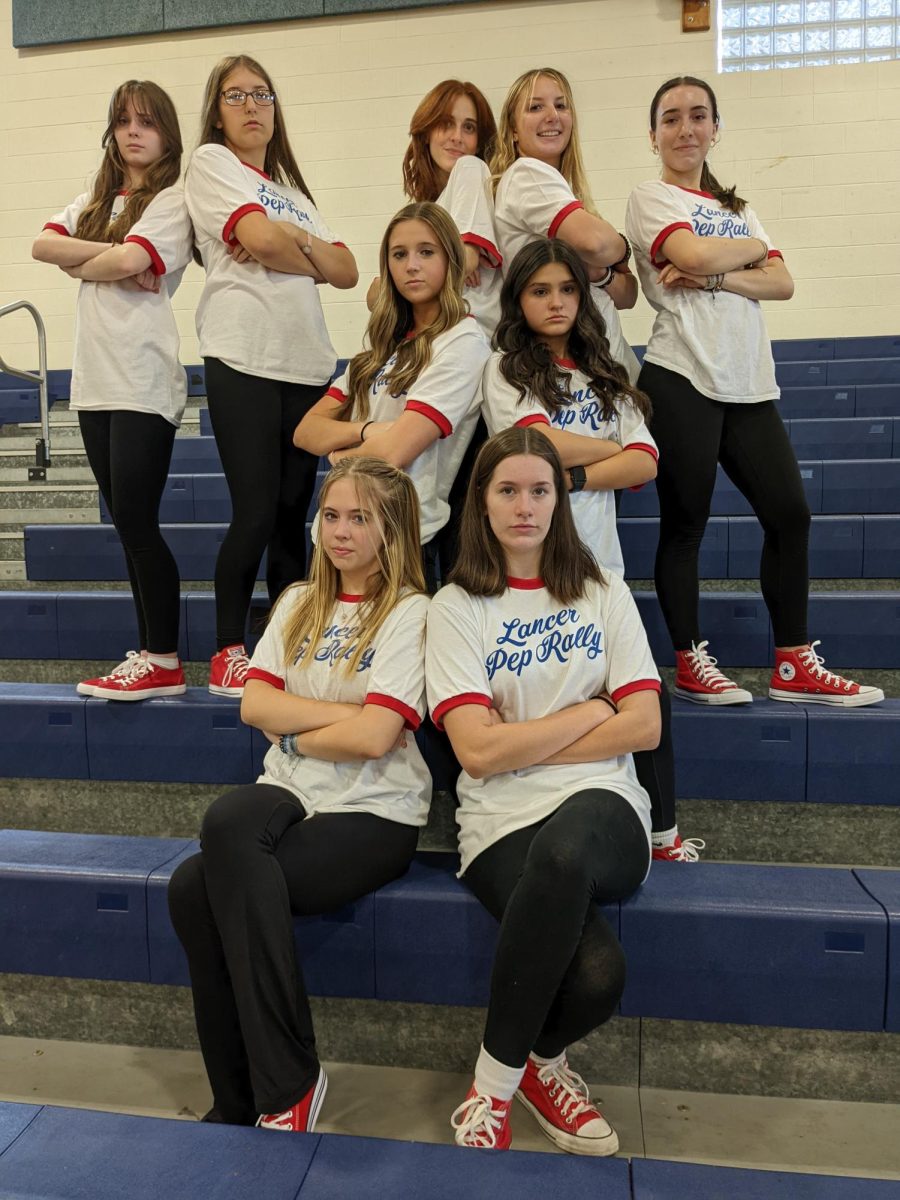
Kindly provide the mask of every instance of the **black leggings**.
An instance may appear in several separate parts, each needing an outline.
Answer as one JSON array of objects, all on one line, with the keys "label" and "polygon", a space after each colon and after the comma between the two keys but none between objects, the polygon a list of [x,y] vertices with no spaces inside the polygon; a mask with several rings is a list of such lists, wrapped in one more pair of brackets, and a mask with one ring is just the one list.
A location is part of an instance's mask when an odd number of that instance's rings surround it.
[{"label": "black leggings", "polygon": [[257,1114],[284,1111],[298,1101],[314,1083],[319,1069],[309,1002],[294,946],[293,915],[311,915],[336,910],[404,874],[415,851],[418,829],[366,813],[323,813],[309,818],[294,794],[276,785],[252,784],[230,791],[212,803],[202,823],[202,852],[179,865],[170,882],[168,896],[171,920],[188,958],[199,1039],[218,1114],[225,1123],[254,1124]]},{"label": "black leggings", "polygon": [[677,825],[676,810],[675,765],[671,718],[671,699],[665,680],[661,680],[659,698],[661,722],[661,735],[659,744],[655,749],[634,752],[633,759],[638,780],[649,796],[651,808],[651,826],[653,832],[669,831]]},{"label": "black leggings", "polygon": [[698,554],[709,515],[718,462],[747,500],[764,528],[760,573],[761,590],[771,618],[776,646],[806,645],[807,629],[809,512],[796,459],[774,401],[746,404],[717,402],[704,396],[679,374],[649,363],[643,366],[637,385],[650,396],[654,408],[650,427],[660,452],[656,483],[660,509],[660,537],[656,560],[656,589],[675,650],[685,650],[700,640]]},{"label": "black leggings", "polygon": [[159,414],[119,410],[111,411],[79,411],[78,418],[87,458],[124,549],[138,623],[139,648],[158,654],[168,654],[177,650],[179,627],[180,583],[177,564],[159,528],[159,507],[170,464],[176,427]]},{"label": "black leggings", "polygon": [[623,797],[603,789],[589,789],[570,796],[549,818],[507,835],[477,856],[465,873],[465,881],[488,911],[501,921],[483,1047],[497,1060],[510,1067],[523,1067],[530,1051],[551,1058],[610,1018],[619,1002],[625,981],[625,958],[614,931],[595,905],[624,899],[641,884],[649,863],[648,837],[636,812]]},{"label": "black leggings", "polygon": [[217,648],[244,642],[248,610],[262,553],[268,548],[266,580],[270,602],[274,602],[286,586],[306,577],[306,516],[313,495],[318,458],[293,446],[293,433],[300,420],[325,391],[326,383],[308,386],[265,379],[239,372],[215,358],[206,358],[205,367],[210,418],[231,497],[232,520],[218,555],[215,574]]}]

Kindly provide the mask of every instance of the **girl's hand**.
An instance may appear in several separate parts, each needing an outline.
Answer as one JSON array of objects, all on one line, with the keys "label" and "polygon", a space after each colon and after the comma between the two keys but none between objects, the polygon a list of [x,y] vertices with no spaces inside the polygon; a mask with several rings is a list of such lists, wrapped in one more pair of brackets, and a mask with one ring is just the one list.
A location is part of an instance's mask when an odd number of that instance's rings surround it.
[{"label": "girl's hand", "polygon": [[249,251],[239,242],[233,242],[226,246],[227,251],[232,257],[235,263],[255,262],[257,261]]},{"label": "girl's hand", "polygon": [[268,741],[274,745],[280,745],[280,735],[273,734],[265,730],[261,730],[262,734]]},{"label": "girl's hand", "polygon": [[708,276],[690,274],[681,270],[670,262],[660,271],[657,282],[667,289],[679,288],[695,289],[705,289],[708,281]]},{"label": "girl's hand", "polygon": [[469,287],[477,287],[480,283],[480,254],[478,248],[465,242],[464,246],[465,266],[465,284]]},{"label": "girl's hand", "polygon": [[161,282],[160,278],[151,268],[147,268],[146,270],[132,277],[134,284],[141,290],[158,294],[160,290]]}]

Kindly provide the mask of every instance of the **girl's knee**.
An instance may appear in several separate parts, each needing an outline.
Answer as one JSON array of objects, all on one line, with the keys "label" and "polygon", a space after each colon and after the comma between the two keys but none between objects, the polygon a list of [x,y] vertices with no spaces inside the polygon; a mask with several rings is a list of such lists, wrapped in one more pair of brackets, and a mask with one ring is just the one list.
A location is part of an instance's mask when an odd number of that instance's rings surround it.
[{"label": "girl's knee", "polygon": [[205,879],[201,854],[197,854],[179,864],[171,876],[167,891],[168,908],[173,927],[180,937],[186,923],[190,923],[201,906],[206,902]]}]

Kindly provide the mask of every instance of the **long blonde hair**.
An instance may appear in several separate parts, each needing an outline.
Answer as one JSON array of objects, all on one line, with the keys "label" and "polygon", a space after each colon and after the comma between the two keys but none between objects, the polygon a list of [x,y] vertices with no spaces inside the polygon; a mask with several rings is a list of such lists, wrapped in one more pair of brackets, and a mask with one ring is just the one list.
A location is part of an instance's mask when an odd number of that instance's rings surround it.
[{"label": "long blonde hair", "polygon": [[524,73],[512,84],[502,107],[494,152],[489,163],[494,191],[505,172],[519,156],[515,135],[517,118],[521,109],[531,100],[538,79],[545,76],[554,81],[564,96],[572,117],[571,138],[561,157],[559,170],[577,199],[581,201],[587,211],[596,214],[582,158],[576,112],[571,87],[566,76],[554,68],[542,67]]},{"label": "long blonde hair", "polygon": [[[376,376],[396,351],[396,361],[385,380],[392,396],[406,393],[430,362],[433,342],[441,334],[451,329],[467,316],[468,307],[463,298],[465,262],[462,242],[454,221],[444,209],[431,201],[407,204],[391,220],[382,239],[379,257],[380,285],[366,331],[367,348],[355,356],[349,364],[348,397],[339,415],[340,419],[367,420],[369,413],[369,389]],[[413,326],[413,311],[411,303],[402,297],[393,282],[388,265],[388,256],[391,234],[399,223],[419,219],[431,227],[448,260],[447,272],[438,298],[439,310],[437,317],[415,337],[406,339]]]},{"label": "long blonde hair", "polygon": [[[107,125],[101,140],[104,156],[92,186],[91,198],[78,219],[75,236],[83,240],[121,243],[155,196],[178,181],[181,167],[182,143],[178,119],[172,100],[162,88],[150,81],[128,80],[114,91],[109,105]],[[162,156],[147,168],[142,185],[129,192],[122,212],[110,224],[110,217],[114,200],[125,184],[126,167],[121,157],[115,135],[118,121],[130,100],[136,113],[150,118],[160,135],[162,144]]]},{"label": "long blonde hair", "polygon": [[[319,499],[319,512],[326,508],[329,489],[340,480],[349,480],[356,489],[359,506],[369,514],[368,521],[383,538],[377,557],[378,570],[369,578],[364,598],[358,609],[359,624],[352,634],[356,645],[342,648],[350,657],[346,660],[345,673],[350,676],[358,669],[361,659],[387,618],[405,594],[426,592],[419,538],[419,502],[413,483],[406,473],[376,457],[344,458],[330,471],[323,483]],[[314,657],[309,651],[317,647],[332,616],[339,589],[339,573],[323,549],[324,530],[320,529],[318,540],[314,548],[308,583],[286,622],[284,637],[285,666],[296,662],[301,669],[307,668]]]},{"label": "long blonde hair", "polygon": [[201,119],[201,128],[198,145],[213,143],[223,145],[225,140],[223,131],[219,126],[219,104],[225,80],[238,68],[243,68],[257,75],[264,80],[266,87],[275,94],[273,135],[266,149],[264,169],[274,182],[290,184],[302,191],[314,205],[314,198],[302,175],[288,140],[283,113],[272,79],[258,61],[246,55],[234,55],[222,59],[213,69],[206,84]]}]

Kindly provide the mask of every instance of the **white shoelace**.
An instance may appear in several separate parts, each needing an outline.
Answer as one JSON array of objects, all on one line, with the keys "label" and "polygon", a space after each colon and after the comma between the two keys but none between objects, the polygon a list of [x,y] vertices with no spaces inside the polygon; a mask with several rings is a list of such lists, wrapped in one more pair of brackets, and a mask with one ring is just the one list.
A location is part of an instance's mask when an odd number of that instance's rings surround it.
[{"label": "white shoelace", "polygon": [[540,1082],[549,1088],[549,1094],[554,1100],[555,1107],[559,1109],[567,1123],[571,1125],[580,1114],[592,1108],[588,1088],[582,1077],[570,1069],[567,1063],[565,1059],[561,1063],[544,1065],[538,1068],[537,1077]]},{"label": "white shoelace", "polygon": [[827,686],[840,687],[849,692],[853,686],[853,681],[847,679],[824,668],[824,659],[816,653],[815,647],[821,643],[817,640],[799,652],[801,660],[812,676],[821,681]]},{"label": "white shoelace", "polygon": [[687,654],[690,659],[693,672],[701,683],[711,688],[731,688],[735,687],[733,682],[717,669],[717,660],[706,651],[709,641],[703,641],[697,645],[692,645],[692,651]]},{"label": "white shoelace", "polygon": [[672,860],[693,863],[699,860],[700,852],[706,849],[706,844],[703,839],[695,838],[682,839],[680,846],[674,849],[674,852],[669,855]]},{"label": "white shoelace", "polygon": [[244,652],[239,654],[229,655],[225,672],[223,677],[222,686],[229,686],[234,682],[241,683],[244,681],[250,665],[249,657]]},{"label": "white shoelace", "polygon": [[466,1099],[451,1115],[450,1123],[455,1132],[455,1140],[460,1146],[471,1145],[488,1148],[496,1148],[497,1138],[503,1124],[503,1117],[492,1110],[491,1097],[477,1094]]},{"label": "white shoelace", "polygon": [[265,1128],[291,1132],[293,1131],[293,1110],[289,1109],[280,1113],[267,1115],[263,1118],[260,1118],[260,1123],[265,1120]]},{"label": "white shoelace", "polygon": [[152,672],[153,666],[143,654],[135,651],[128,651],[125,660],[116,667],[107,675],[101,677],[102,681],[112,681],[124,685],[135,681]]}]

